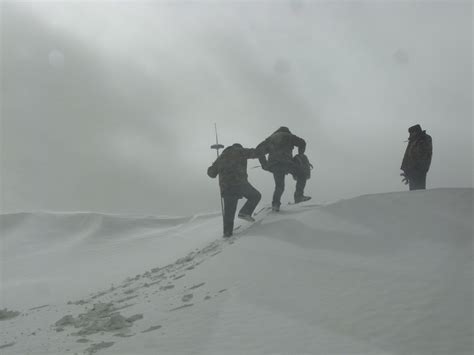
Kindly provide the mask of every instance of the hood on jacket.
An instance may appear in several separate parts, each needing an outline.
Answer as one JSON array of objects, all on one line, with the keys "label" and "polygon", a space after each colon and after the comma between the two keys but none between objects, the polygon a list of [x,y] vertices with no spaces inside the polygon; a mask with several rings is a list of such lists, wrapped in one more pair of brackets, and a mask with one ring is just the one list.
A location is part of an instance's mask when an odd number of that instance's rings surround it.
[{"label": "hood on jacket", "polygon": [[290,133],[291,135],[290,129],[289,131],[288,127],[282,126],[283,127],[278,128],[273,134],[281,132]]}]

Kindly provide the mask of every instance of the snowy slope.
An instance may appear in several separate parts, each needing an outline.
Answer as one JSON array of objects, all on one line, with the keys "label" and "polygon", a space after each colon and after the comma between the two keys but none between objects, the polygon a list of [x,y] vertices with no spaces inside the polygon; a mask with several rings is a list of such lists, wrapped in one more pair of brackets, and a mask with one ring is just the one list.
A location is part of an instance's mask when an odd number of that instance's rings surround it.
[{"label": "snowy slope", "polygon": [[66,354],[70,353],[137,354],[472,354],[473,350],[473,189],[440,189],[363,196],[324,206],[309,204],[286,207],[278,214],[261,211],[254,225],[244,223],[232,240],[221,240],[221,218],[218,213],[185,218],[129,217],[92,214],[17,214],[0,216],[2,282],[0,310],[0,354]]}]

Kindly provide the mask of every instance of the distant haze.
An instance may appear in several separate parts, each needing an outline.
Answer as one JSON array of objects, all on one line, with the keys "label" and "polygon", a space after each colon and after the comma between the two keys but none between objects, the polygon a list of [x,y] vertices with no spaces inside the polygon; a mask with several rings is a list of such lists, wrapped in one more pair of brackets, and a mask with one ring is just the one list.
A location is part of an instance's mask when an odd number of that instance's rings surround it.
[{"label": "distant haze", "polygon": [[[433,138],[434,154],[427,187],[473,187],[472,1],[294,1],[265,1],[85,2],[73,1],[49,2],[1,1],[1,212],[42,210],[171,215],[181,215],[220,209],[217,181],[207,177],[206,170],[217,154],[208,147],[215,142],[214,123],[218,125],[220,142],[227,145],[237,142],[252,148],[283,124],[307,142],[307,155],[316,167],[305,191],[317,202],[333,201],[362,194],[406,190],[398,174],[410,126],[419,123]],[[263,193],[262,203],[270,203],[273,186],[273,176],[257,168],[258,161],[249,161],[249,181]],[[290,200],[294,190],[294,181],[289,175],[283,203]]]}]

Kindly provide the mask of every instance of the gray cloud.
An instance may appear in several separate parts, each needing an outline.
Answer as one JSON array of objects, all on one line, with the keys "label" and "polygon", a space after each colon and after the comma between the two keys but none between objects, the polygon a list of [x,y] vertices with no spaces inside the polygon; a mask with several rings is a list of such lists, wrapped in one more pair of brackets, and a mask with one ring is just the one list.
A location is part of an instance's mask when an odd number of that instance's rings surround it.
[{"label": "gray cloud", "polygon": [[[318,3],[305,1],[284,2],[212,3],[42,3],[38,4],[2,2],[1,93],[1,153],[2,211],[27,210],[88,210],[125,213],[184,214],[220,208],[216,181],[207,178],[205,171],[216,155],[208,148],[214,141],[213,123],[217,122],[224,145],[238,142],[253,147],[282,124],[308,141],[308,154],[317,168],[307,192],[320,202],[363,194],[404,189],[397,174],[410,124],[419,123],[433,136],[435,153],[429,179],[430,187],[472,186],[472,5],[468,2],[373,3],[369,2]],[[259,169],[250,169],[250,178],[269,201],[273,185],[272,177]]]}]

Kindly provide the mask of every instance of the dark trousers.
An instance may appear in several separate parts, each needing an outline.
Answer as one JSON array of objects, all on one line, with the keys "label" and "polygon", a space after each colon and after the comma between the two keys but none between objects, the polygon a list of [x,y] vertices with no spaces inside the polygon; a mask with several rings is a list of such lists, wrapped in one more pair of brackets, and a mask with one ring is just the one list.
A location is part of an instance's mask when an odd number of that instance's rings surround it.
[{"label": "dark trousers", "polygon": [[236,210],[239,199],[243,197],[247,199],[246,203],[242,207],[239,212],[239,214],[252,215],[261,198],[260,192],[253,187],[250,183],[247,182],[240,187],[240,196],[235,194],[223,195],[224,205],[224,215],[223,219],[224,229],[224,234],[232,234],[233,229]]},{"label": "dark trousers", "polygon": [[410,176],[409,177],[409,190],[419,190],[426,189],[426,179],[427,173],[417,173]]},{"label": "dark trousers", "polygon": [[275,182],[275,188],[273,196],[272,205],[281,206],[281,197],[284,191],[285,187],[285,175],[289,173],[293,175],[296,180],[296,187],[294,195],[295,200],[303,196],[306,183],[307,180],[303,172],[296,166],[290,165],[286,169],[278,170],[274,170],[273,174]]}]

